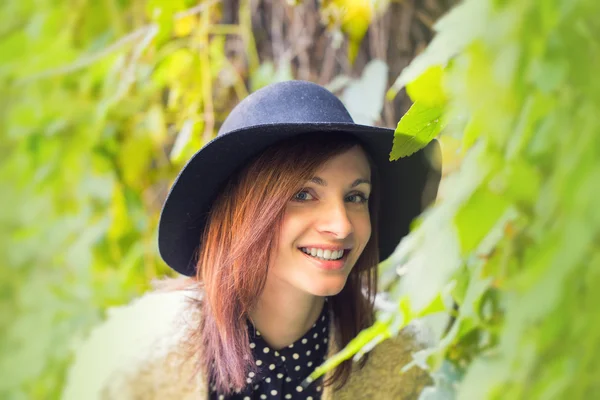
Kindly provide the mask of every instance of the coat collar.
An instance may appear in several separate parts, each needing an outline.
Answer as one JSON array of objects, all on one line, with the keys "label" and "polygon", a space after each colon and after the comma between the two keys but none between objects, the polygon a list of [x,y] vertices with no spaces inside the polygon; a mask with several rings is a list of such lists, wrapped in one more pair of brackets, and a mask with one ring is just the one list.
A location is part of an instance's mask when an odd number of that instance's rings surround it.
[{"label": "coat collar", "polygon": [[[268,373],[269,365],[284,366],[288,376],[294,380],[301,381],[308,377],[314,370],[318,366],[322,363],[327,356],[328,343],[329,339],[328,335],[330,327],[329,302],[325,301],[323,308],[315,323],[312,326],[303,336],[290,345],[278,350],[274,350],[264,339],[258,330],[248,321],[249,338],[251,343],[252,350],[255,360],[261,360],[263,365],[259,372],[255,377],[256,381],[263,379]],[[299,348],[303,348],[308,346],[310,347],[308,355],[306,351],[299,355]],[[299,363],[295,360],[303,358],[305,362]]]}]

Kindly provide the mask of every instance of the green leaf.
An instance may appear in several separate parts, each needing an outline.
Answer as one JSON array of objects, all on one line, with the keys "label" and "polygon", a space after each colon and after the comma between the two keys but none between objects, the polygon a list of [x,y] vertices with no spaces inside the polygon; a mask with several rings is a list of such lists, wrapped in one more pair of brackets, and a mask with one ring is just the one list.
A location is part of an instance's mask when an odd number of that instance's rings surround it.
[{"label": "green leaf", "polygon": [[473,194],[470,200],[465,203],[457,213],[455,217],[454,222],[458,232],[462,253],[467,254],[475,249],[494,226],[500,218],[507,210],[510,204],[506,199],[499,195],[493,193],[484,187]]},{"label": "green leaf", "polygon": [[402,72],[388,91],[386,96],[388,100],[393,99],[401,89],[424,73],[428,68],[438,65],[444,66],[455,56],[487,29],[485,22],[490,6],[487,1],[472,0],[463,2],[455,7],[438,21],[434,27],[437,34],[427,48],[412,61]]},{"label": "green leaf", "polygon": [[408,156],[425,147],[441,132],[445,125],[443,118],[443,108],[439,106],[429,107],[416,101],[399,122],[395,131],[393,146],[390,156],[390,161],[392,161]]},{"label": "green leaf", "polygon": [[194,61],[194,54],[188,49],[179,49],[174,51],[161,62],[152,76],[153,81],[158,85],[165,85],[178,80],[185,74],[189,72],[193,65]]},{"label": "green leaf", "polygon": [[182,0],[163,1],[165,0],[150,0],[145,5],[146,13],[157,25],[159,29],[155,39],[157,43],[162,44],[170,38],[174,24],[174,15],[176,11],[181,11],[186,6]]},{"label": "green leaf", "polygon": [[479,121],[473,117],[467,123],[462,136],[462,148],[464,153],[471,148],[475,144],[477,140],[480,136],[483,128],[485,124],[481,125],[483,121]]},{"label": "green leaf", "polygon": [[442,66],[437,65],[429,68],[415,80],[407,85],[406,88],[407,93],[413,102],[417,102],[421,104],[429,107],[444,106],[447,102],[447,97],[443,85],[443,74],[444,72]]},{"label": "green leaf", "polygon": [[443,294],[440,294],[434,298],[429,305],[422,309],[418,311],[417,317],[422,317],[446,311],[447,307],[445,303]]},{"label": "green leaf", "polygon": [[355,338],[350,341],[346,347],[328,359],[320,366],[313,371],[307,379],[311,379],[313,381],[317,379],[328,371],[333,369],[344,361],[349,359],[358,352],[366,345],[374,341],[379,341],[390,337],[389,327],[389,323],[380,321],[376,321],[371,327],[360,332]]}]

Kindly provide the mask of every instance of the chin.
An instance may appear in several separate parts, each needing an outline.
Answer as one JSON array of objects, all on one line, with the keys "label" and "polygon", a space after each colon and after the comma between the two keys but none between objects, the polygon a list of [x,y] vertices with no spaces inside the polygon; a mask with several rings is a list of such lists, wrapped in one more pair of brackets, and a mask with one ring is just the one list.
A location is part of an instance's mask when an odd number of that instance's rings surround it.
[{"label": "chin", "polygon": [[312,281],[310,286],[306,288],[308,292],[316,296],[325,297],[334,296],[340,293],[345,285],[346,281],[345,279],[338,283],[327,282],[323,282],[323,284],[316,284]]}]

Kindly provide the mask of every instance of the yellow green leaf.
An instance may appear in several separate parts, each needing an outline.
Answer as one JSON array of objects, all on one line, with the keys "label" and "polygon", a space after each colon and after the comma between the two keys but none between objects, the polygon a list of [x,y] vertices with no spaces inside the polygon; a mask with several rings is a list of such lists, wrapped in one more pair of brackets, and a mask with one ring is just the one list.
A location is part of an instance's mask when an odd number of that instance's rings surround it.
[{"label": "yellow green leaf", "polygon": [[430,107],[419,102],[415,102],[399,122],[395,131],[393,146],[390,156],[391,161],[408,156],[423,148],[429,143],[438,135],[445,125],[443,119],[443,108],[439,106],[434,107]]},{"label": "yellow green leaf", "polygon": [[447,102],[447,97],[443,87],[443,74],[444,72],[442,66],[437,65],[428,68],[427,70],[411,83],[407,84],[406,89],[407,93],[413,102],[418,102],[430,107],[441,106],[445,105]]},{"label": "yellow green leaf", "polygon": [[454,220],[458,233],[462,253],[467,254],[476,248],[483,239],[506,211],[510,205],[509,201],[505,198],[492,192],[484,187],[477,191],[472,196],[461,208],[457,213]]}]

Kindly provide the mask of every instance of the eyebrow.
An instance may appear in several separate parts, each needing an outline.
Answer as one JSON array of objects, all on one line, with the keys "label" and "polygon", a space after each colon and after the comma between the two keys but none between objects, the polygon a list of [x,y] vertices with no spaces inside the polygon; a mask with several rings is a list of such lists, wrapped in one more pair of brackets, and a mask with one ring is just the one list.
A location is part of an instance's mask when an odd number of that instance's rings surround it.
[{"label": "eyebrow", "polygon": [[[371,185],[371,184],[370,180],[362,178],[358,178],[352,183],[350,187],[353,188],[361,184],[365,183]],[[310,178],[310,181],[321,186],[327,186],[327,182],[321,178],[317,176]]]}]

